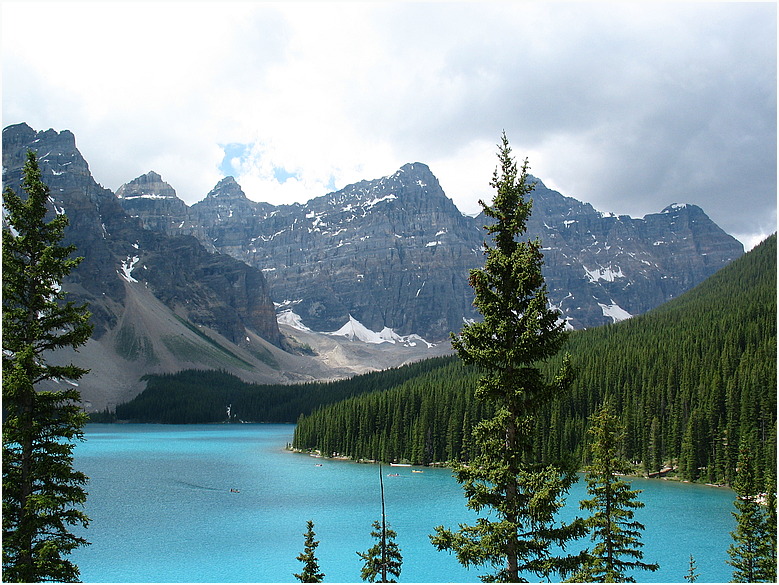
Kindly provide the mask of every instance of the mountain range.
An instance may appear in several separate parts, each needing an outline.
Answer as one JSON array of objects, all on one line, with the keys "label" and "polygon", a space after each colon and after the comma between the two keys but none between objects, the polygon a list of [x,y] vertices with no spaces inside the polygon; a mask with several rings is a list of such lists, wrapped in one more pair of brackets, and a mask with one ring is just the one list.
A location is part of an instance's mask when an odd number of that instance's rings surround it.
[{"label": "mountain range", "polygon": [[[249,200],[233,177],[223,178],[203,199],[188,208],[157,173],[151,172],[124,185],[116,192],[127,214],[140,219],[147,228],[170,234],[193,234],[203,245],[263,270],[275,302],[292,312],[308,327],[318,331],[333,331],[354,319],[374,331],[390,329],[401,335],[417,334],[430,341],[441,341],[460,328],[463,320],[476,318],[467,272],[482,263],[485,216],[471,217],[461,214],[425,164],[407,164],[388,177],[357,183],[302,204],[276,206]],[[571,328],[581,329],[619,320],[646,311],[686,291],[743,253],[743,246],[712,222],[699,206],[675,204],[641,219],[600,213],[591,206],[549,189],[536,178],[533,210],[528,227],[530,237],[540,237],[545,249],[545,275],[551,299]]]},{"label": "mountain range", "polygon": [[[71,221],[65,236],[85,259],[64,286],[76,300],[89,303],[95,327],[92,341],[75,356],[65,351],[62,356],[93,369],[82,381],[82,394],[91,410],[128,400],[142,389],[141,375],[194,367],[226,369],[251,382],[289,382],[332,378],[386,367],[451,351],[446,338],[466,320],[476,318],[467,271],[482,264],[485,216],[464,216],[446,195],[425,163],[407,164],[388,177],[362,181],[301,204],[275,205],[250,200],[233,177],[224,178],[200,201],[189,207],[155,171],[127,182],[114,193],[96,183],[69,130],[37,132],[24,123],[3,129],[3,184],[18,191],[26,150],[37,151],[44,179],[51,191],[53,212],[65,212]],[[601,213],[590,206],[548,188],[537,178],[528,235],[542,239],[545,257],[544,271],[550,299],[570,328],[580,329],[613,322],[644,312],[686,291],[743,254],[743,246],[694,205],[672,204],[641,219]]]}]

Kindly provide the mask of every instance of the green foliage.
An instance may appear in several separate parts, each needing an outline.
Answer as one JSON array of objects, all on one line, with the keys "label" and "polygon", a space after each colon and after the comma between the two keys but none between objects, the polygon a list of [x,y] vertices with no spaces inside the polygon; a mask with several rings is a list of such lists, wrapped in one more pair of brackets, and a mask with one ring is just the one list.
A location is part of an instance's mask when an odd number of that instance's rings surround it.
[{"label": "green foliage", "polygon": [[426,465],[474,456],[475,446],[470,439],[473,428],[491,409],[473,397],[473,387],[477,378],[475,370],[465,366],[455,358],[441,358],[431,362],[422,362],[435,367],[387,390],[377,390],[318,408],[298,421],[293,438],[293,447],[316,450],[327,456],[338,456],[389,462],[409,462]]},{"label": "green foliage", "polygon": [[590,582],[635,582],[630,572],[635,569],[655,571],[660,567],[656,564],[647,564],[640,561],[643,557],[641,537],[644,526],[633,519],[635,509],[645,506],[637,498],[641,490],[631,490],[629,483],[619,477],[631,471],[630,463],[623,457],[623,445],[627,430],[614,413],[610,403],[606,402],[600,410],[593,415],[590,431],[593,438],[591,446],[592,462],[586,469],[587,491],[593,498],[581,502],[581,508],[594,513],[585,521],[595,546],[576,580]]},{"label": "green foliage", "polygon": [[[292,385],[288,384],[263,385],[246,383],[228,372],[213,370],[189,370],[171,374],[144,376],[147,385],[144,391],[131,401],[116,406],[117,419],[136,422],[181,424],[223,422],[259,422],[294,423],[301,414],[308,414],[321,405],[333,403],[361,393],[385,390],[440,366],[447,358],[438,358],[377,373],[366,374],[343,380]],[[228,405],[232,416],[226,416]]]},{"label": "green foliage", "polygon": [[319,542],[314,539],[315,535],[313,521],[309,520],[307,523],[307,530],[304,534],[305,540],[304,551],[295,558],[303,563],[303,571],[299,574],[292,574],[296,579],[303,583],[317,583],[322,582],[325,574],[321,572],[315,552]]},{"label": "green foliage", "polygon": [[134,327],[128,323],[124,323],[118,332],[115,339],[114,348],[117,354],[130,361],[142,359],[152,364],[156,364],[160,361],[155,354],[151,340],[146,336],[136,334]]},{"label": "green foliage", "polygon": [[773,513],[759,502],[759,484],[756,480],[754,453],[754,433],[751,438],[745,441],[739,456],[737,477],[733,487],[737,495],[734,504],[737,511],[733,513],[737,523],[736,529],[731,533],[734,543],[727,549],[730,559],[728,563],[734,567],[733,582],[775,582],[776,572],[776,534],[769,532],[772,528],[770,516],[775,513],[775,495],[772,503]]},{"label": "green foliage", "polygon": [[[587,417],[608,395],[626,428],[625,455],[628,460],[643,462],[647,472],[657,472],[661,466],[677,467],[682,479],[728,484],[734,481],[739,447],[742,438],[756,430],[756,472],[759,481],[776,472],[776,242],[776,234],[691,291],[649,313],[613,325],[572,333],[566,347],[578,372],[569,397],[554,401],[545,413],[546,425],[554,418],[562,422],[560,432],[541,436],[536,447],[540,457],[552,457],[556,452],[579,451],[583,464],[588,462],[587,450],[582,448]],[[548,361],[550,371],[563,361],[556,356]]]},{"label": "green foliage", "polygon": [[[163,336],[162,340],[168,350],[175,355],[183,359],[194,362],[201,361],[208,361],[212,357],[221,360],[226,358],[235,365],[244,369],[251,369],[255,367],[209,336],[188,320],[176,315],[178,321],[208,345],[203,346],[174,335]],[[278,367],[271,355],[271,360],[263,359],[273,367]]]},{"label": "green foliage", "polygon": [[379,541],[364,553],[356,552],[365,563],[361,571],[361,579],[366,582],[381,582],[396,583],[395,579],[387,579],[387,574],[393,575],[396,579],[400,575],[402,567],[402,556],[399,548],[395,541],[398,534],[387,525],[382,531],[382,524],[378,521],[374,521],[372,525],[373,529],[369,535]]},{"label": "green foliage", "polygon": [[[621,421],[627,425],[623,454],[627,460],[642,462],[647,473],[677,466],[683,478],[730,485],[735,477],[740,439],[756,430],[755,459],[757,479],[776,478],[776,240],[775,235],[691,291],[652,312],[612,325],[571,333],[564,348],[577,372],[567,395],[544,406],[536,419],[532,455],[535,461],[551,463],[567,456],[577,465],[586,465],[591,459],[587,437],[589,418],[608,395]],[[302,449],[319,449],[322,453],[388,461],[406,460],[417,464],[471,459],[477,451],[470,436],[477,422],[494,414],[494,406],[475,399],[473,389],[480,372],[475,366],[464,366],[457,360],[440,360],[437,366],[384,392],[370,393],[318,409],[299,420],[294,445]],[[558,354],[540,367],[548,377],[559,371],[564,361]]]},{"label": "green foliage", "polygon": [[476,365],[480,370],[475,397],[492,405],[494,409],[492,416],[478,423],[473,430],[474,453],[467,462],[453,462],[454,475],[462,485],[470,508],[484,515],[472,526],[462,525],[455,531],[439,526],[431,540],[438,549],[452,551],[464,566],[491,565],[495,572],[481,576],[484,581],[518,582],[521,574],[529,572],[547,579],[554,574],[565,575],[576,568],[580,559],[572,555],[553,556],[553,545],[563,550],[567,542],[584,534],[583,524],[580,518],[569,525],[557,522],[555,517],[576,475],[555,465],[535,465],[530,460],[536,415],[556,394],[564,392],[570,380],[570,369],[565,361],[557,375],[548,382],[541,374],[538,363],[558,353],[565,340],[562,322],[557,311],[550,309],[541,268],[543,261],[540,240],[526,241],[520,239],[525,233],[533,202],[528,197],[533,188],[529,181],[527,160],[518,171],[504,133],[498,156],[501,168],[496,170],[491,183],[496,192],[492,206],[481,202],[485,215],[494,221],[486,229],[492,237],[492,245],[485,243],[486,267],[470,271],[470,282],[475,294],[474,303],[484,320],[464,325],[459,336],[452,335],[452,344],[465,364]]},{"label": "green foliage", "polygon": [[696,582],[699,576],[697,572],[697,567],[693,555],[690,555],[690,561],[689,566],[688,573],[684,575],[684,578],[687,582],[692,583]]},{"label": "green foliage", "polygon": [[[82,440],[86,416],[79,407],[80,393],[68,383],[79,379],[87,371],[72,364],[54,365],[47,362],[48,351],[66,347],[76,348],[86,343],[92,331],[86,306],[77,306],[65,301],[65,294],[61,289],[62,280],[80,263],[80,258],[69,258],[75,248],[60,245],[68,219],[61,213],[46,221],[49,190],[42,180],[35,153],[28,152],[22,187],[27,195],[26,200],[7,188],[3,194],[7,226],[3,227],[2,282],[3,325],[2,388],[5,419],[3,423],[2,558],[4,581],[35,582],[47,580],[76,581],[79,575],[78,567],[64,557],[87,542],[69,532],[71,525],[88,525],[88,518],[80,508],[86,499],[86,475],[74,470],[72,452],[74,440]],[[52,382],[64,383],[66,389],[52,390]]]}]

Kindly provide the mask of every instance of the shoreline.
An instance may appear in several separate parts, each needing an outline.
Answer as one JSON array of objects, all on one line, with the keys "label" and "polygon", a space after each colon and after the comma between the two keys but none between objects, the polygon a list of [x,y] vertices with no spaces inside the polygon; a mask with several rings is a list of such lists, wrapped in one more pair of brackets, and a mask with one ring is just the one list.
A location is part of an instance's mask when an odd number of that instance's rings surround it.
[{"label": "shoreline", "polygon": [[[283,449],[291,454],[306,455],[315,459],[322,459],[357,464],[363,464],[384,465],[388,467],[399,464],[410,467],[421,468],[430,467],[428,468],[451,469],[447,463],[441,462],[434,462],[427,465],[402,462],[394,462],[390,463],[364,458],[356,459],[346,456],[327,457],[316,451],[305,450],[292,447],[290,442]],[[653,477],[643,474],[625,474],[620,477],[655,481],[653,480],[665,481],[707,487],[723,489],[733,491],[732,487],[726,484],[716,484],[708,482],[704,483],[681,479],[674,475],[671,476]],[[578,470],[577,473],[584,474],[585,470]]]}]

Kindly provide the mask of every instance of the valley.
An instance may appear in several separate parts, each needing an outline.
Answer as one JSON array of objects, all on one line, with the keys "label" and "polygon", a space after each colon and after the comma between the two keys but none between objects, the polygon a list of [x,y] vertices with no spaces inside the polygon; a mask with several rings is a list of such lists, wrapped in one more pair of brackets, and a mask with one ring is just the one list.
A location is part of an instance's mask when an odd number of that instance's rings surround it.
[{"label": "valley", "polygon": [[[301,204],[275,205],[251,201],[232,177],[224,178],[200,201],[188,207],[158,173],[153,171],[125,183],[115,193],[96,183],[70,131],[37,131],[22,122],[3,130],[3,184],[18,189],[26,149],[36,151],[52,196],[52,211],[64,211],[71,221],[65,236],[85,259],[64,286],[76,302],[89,302],[94,328],[92,339],[76,356],[64,351],[57,359],[77,359],[91,370],[79,383],[88,410],[101,411],[131,398],[143,389],[142,376],[199,367],[224,369],[251,383],[287,383],[335,379],[450,353],[448,334],[476,317],[467,271],[481,265],[484,217],[463,216],[443,191],[429,166],[411,162],[385,178],[362,181]],[[711,221],[702,209],[694,205],[672,204],[641,219],[605,213],[548,188],[537,178],[529,233],[542,239],[550,301],[570,329],[582,329],[620,321],[643,313],[683,293],[743,254],[743,246]]]}]

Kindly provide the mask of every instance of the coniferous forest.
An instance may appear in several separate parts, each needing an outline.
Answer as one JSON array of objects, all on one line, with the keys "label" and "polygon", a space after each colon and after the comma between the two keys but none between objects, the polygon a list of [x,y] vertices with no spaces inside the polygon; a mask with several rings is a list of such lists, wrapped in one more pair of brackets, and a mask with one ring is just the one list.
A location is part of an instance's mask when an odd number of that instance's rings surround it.
[{"label": "coniferous forest", "polygon": [[[650,476],[674,468],[683,479],[730,484],[734,481],[739,448],[748,441],[756,455],[758,483],[776,482],[776,239],[775,235],[691,291],[649,313],[613,325],[572,333],[563,351],[544,365],[551,372],[558,370],[567,351],[577,374],[569,394],[555,399],[538,420],[534,452],[540,462],[558,461],[571,457],[578,466],[590,461],[587,434],[588,418],[608,396],[628,432],[624,444],[626,456]],[[478,373],[455,358],[390,390],[359,395],[318,409],[298,420],[293,447],[355,458],[428,464],[472,457],[471,429],[485,414],[485,405],[472,396]]]},{"label": "coniferous forest", "polygon": [[131,401],[117,405],[114,419],[143,423],[186,424],[237,422],[294,423],[301,414],[307,414],[317,407],[339,401],[358,394],[384,391],[447,362],[451,358],[432,358],[417,363],[336,381],[299,384],[250,384],[227,372],[212,370],[189,370],[172,374],[148,375],[143,378],[147,383],[145,390]]},{"label": "coniferous forest", "polygon": [[[692,290],[649,313],[616,324],[571,333],[563,350],[544,365],[545,373],[557,372],[567,352],[576,373],[569,393],[552,401],[538,418],[534,452],[538,461],[549,462],[571,458],[579,467],[589,463],[588,420],[607,396],[627,430],[624,447],[627,458],[637,464],[637,470],[652,475],[672,469],[685,479],[714,483],[733,484],[740,445],[752,444],[760,485],[775,481],[776,471],[776,234]],[[272,386],[248,384],[224,372],[192,372],[148,377],[146,390],[132,401],[116,408],[116,418],[141,422],[191,423],[214,422],[297,422],[293,447],[357,459],[412,462],[421,465],[468,459],[474,454],[470,438],[473,425],[489,414],[489,405],[473,397],[478,371],[452,356],[334,382]]]}]

